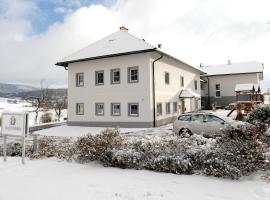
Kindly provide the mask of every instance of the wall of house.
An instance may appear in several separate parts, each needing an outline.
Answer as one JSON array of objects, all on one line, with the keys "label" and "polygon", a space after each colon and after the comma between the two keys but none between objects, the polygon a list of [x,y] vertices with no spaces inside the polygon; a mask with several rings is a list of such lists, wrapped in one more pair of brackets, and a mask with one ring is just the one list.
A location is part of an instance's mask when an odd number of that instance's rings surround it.
[{"label": "wall of house", "polygon": [[[173,121],[177,115],[177,114],[181,113],[181,102],[179,98],[180,91],[189,89],[194,92],[200,95],[200,72],[183,63],[180,62],[166,56],[165,56],[155,64],[155,77],[156,99],[156,103],[162,103],[162,115],[156,116],[157,124],[160,125],[166,124]],[[195,99],[185,99],[186,112],[193,111],[195,110]],[[170,79],[170,83],[168,84],[165,83],[165,73],[168,72]],[[152,55],[152,59],[150,60],[151,66],[154,59],[158,58],[160,54],[154,53]],[[170,102],[170,109],[171,111],[168,115],[166,112],[166,102]],[[176,113],[173,112],[173,102],[177,102],[178,108]],[[184,87],[181,87],[180,76],[184,76]],[[197,80],[197,91],[195,88],[194,80]],[[198,99],[198,109],[200,109],[201,102]],[[152,88],[151,90],[151,99],[152,97]],[[152,76],[151,78],[151,86],[152,84]]]},{"label": "wall of house", "polygon": [[[81,62],[69,64],[68,79],[68,125],[102,126],[141,127],[148,127],[152,126],[151,101],[149,93],[150,89],[150,69],[149,62],[150,58],[149,54],[146,53],[142,54],[138,54],[107,58]],[[139,68],[139,83],[128,83],[128,67],[132,67],[137,65]],[[120,68],[121,72],[121,80],[120,84],[111,84],[110,75],[110,70],[115,68]],[[128,116],[128,103],[139,103],[139,117],[132,117]],[[104,85],[100,85],[96,86],[95,81],[95,72],[100,70],[104,70],[104,74],[105,80]],[[121,103],[121,116],[111,116],[111,103],[115,103]],[[95,103],[104,103],[105,108],[105,112],[104,116],[95,116]],[[80,73],[84,72],[84,87],[76,87],[76,73]],[[76,103],[84,103],[84,115],[76,115]]]},{"label": "wall of house", "polygon": [[[216,102],[218,106],[222,106],[223,108],[231,103],[236,101],[236,100],[235,88],[236,84],[254,83],[259,84],[260,80],[259,75],[258,73],[254,73],[250,74],[245,74],[225,75],[213,76],[209,76],[208,79],[204,78],[205,80],[209,81],[209,89],[210,93],[208,99],[208,83],[204,83],[204,90],[202,91],[202,95],[205,99],[205,103],[206,105],[210,105],[210,107],[206,106],[206,108],[210,109],[212,104]],[[220,84],[220,89],[221,95],[220,97],[216,97],[216,84]]]}]

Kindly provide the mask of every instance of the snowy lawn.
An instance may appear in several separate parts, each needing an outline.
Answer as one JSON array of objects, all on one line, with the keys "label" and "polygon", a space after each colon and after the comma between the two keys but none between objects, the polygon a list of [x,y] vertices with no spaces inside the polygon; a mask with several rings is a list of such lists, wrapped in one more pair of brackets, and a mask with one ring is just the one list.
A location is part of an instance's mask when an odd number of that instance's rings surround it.
[{"label": "snowy lawn", "polygon": [[239,181],[235,181],[210,177],[205,177],[197,175],[177,175],[164,173],[160,173],[143,170],[120,169],[114,168],[107,168],[95,163],[85,164],[70,163],[53,158],[40,160],[27,160],[25,166],[21,165],[19,158],[9,158],[7,163],[4,164],[1,157],[0,164],[0,199],[3,200],[49,200],[81,200],[85,199],[106,200],[111,199],[122,200],[120,199],[140,200],[144,199],[151,200],[157,200],[161,199],[172,200],[180,199],[189,200],[194,200],[198,199],[207,200],[237,200],[241,199],[250,200],[270,200],[270,185],[260,180],[258,176],[247,177]]},{"label": "snowy lawn", "polygon": [[[30,103],[26,101],[23,101],[18,99],[16,104],[10,103],[7,102],[8,99],[6,98],[1,98],[0,96],[0,118],[2,113],[2,112],[6,111],[13,112],[29,112],[29,126],[34,125],[34,123],[35,113],[34,113]],[[41,116],[45,113],[51,113],[52,117],[53,121],[54,120],[57,118],[54,110],[50,110],[48,111],[41,111],[39,112],[38,121],[39,122]],[[60,120],[63,121],[63,117],[67,116],[67,110],[63,110],[62,116]]]},{"label": "snowy lawn", "polygon": [[[42,130],[41,131],[37,131],[33,134],[36,134],[46,136],[50,136],[69,137],[76,137],[83,136],[89,134],[95,135],[98,134],[107,129],[106,127],[90,127],[72,126],[62,125],[64,126],[60,126]],[[124,133],[130,135],[145,135],[160,134],[158,135],[165,134],[172,134],[172,124],[169,125],[156,128],[119,128],[120,133]],[[111,129],[115,129],[112,126]]]}]

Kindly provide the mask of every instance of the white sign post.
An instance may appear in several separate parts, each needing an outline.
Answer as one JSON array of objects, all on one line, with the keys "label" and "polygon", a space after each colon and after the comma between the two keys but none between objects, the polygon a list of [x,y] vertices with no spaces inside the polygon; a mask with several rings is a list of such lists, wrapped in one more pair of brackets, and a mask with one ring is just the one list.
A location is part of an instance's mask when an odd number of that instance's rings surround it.
[{"label": "white sign post", "polygon": [[22,112],[3,112],[2,115],[2,123],[1,134],[3,137],[3,152],[4,160],[6,163],[7,151],[7,138],[10,137],[20,137],[22,141],[22,164],[26,163],[25,162],[25,138],[27,137],[28,131],[28,113]]}]

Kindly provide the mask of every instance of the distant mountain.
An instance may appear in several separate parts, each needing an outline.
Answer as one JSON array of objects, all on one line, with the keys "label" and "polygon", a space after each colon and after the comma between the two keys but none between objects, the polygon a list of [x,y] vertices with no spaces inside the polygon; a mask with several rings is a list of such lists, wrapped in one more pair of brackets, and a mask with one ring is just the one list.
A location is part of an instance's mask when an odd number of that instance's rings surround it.
[{"label": "distant mountain", "polygon": [[12,84],[0,83],[0,93],[4,94],[17,93],[22,92],[26,92],[35,90],[39,90],[36,88],[31,86],[18,84]]},{"label": "distant mountain", "polygon": [[[21,98],[26,99],[31,96],[31,97],[35,96],[36,97],[41,96],[41,91],[39,88],[31,86],[18,84],[10,84],[0,83],[0,97],[13,98]],[[48,89],[48,94],[51,96],[57,96],[61,97],[62,96],[67,95],[67,90],[66,88],[63,88],[59,89]]]}]

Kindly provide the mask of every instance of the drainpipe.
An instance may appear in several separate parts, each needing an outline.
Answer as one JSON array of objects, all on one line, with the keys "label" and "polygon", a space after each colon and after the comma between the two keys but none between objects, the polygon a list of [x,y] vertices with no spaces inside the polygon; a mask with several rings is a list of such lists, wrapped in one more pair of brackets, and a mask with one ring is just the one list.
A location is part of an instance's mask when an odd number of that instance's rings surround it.
[{"label": "drainpipe", "polygon": [[156,62],[161,59],[163,58],[163,54],[160,54],[160,57],[159,57],[155,60],[152,62],[152,86],[153,94],[152,92],[153,96],[153,127],[156,127],[156,106],[155,91],[155,62]]},{"label": "drainpipe", "polygon": [[208,109],[210,109],[210,87],[209,89],[210,85],[210,81],[208,76],[207,76],[208,90]]}]

